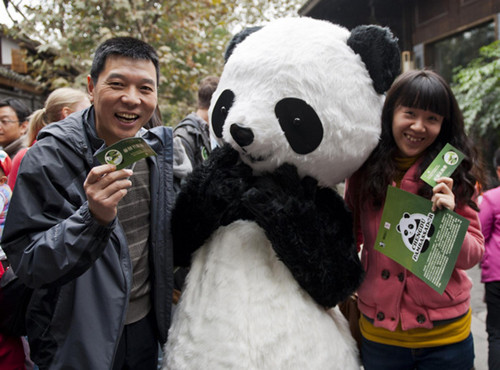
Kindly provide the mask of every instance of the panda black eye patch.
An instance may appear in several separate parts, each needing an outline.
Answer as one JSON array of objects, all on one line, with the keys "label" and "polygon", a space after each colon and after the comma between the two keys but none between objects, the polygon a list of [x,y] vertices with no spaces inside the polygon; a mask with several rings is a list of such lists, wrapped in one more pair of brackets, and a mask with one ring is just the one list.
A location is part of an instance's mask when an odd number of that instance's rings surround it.
[{"label": "panda black eye patch", "polygon": [[231,90],[227,89],[222,92],[217,101],[214,107],[212,114],[212,121],[211,123],[215,134],[218,138],[222,138],[222,133],[223,127],[229,111],[233,104],[235,98],[235,94]]},{"label": "panda black eye patch", "polygon": [[275,113],[281,127],[292,149],[299,154],[307,154],[315,150],[321,142],[323,137],[323,126],[318,116],[313,108],[303,100],[296,98],[284,98],[277,103],[275,107]]}]

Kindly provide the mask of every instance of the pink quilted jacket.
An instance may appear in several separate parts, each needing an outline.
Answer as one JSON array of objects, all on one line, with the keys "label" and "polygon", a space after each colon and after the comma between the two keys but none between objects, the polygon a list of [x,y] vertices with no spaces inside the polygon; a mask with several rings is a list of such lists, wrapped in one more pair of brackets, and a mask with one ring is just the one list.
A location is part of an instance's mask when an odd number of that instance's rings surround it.
[{"label": "pink quilted jacket", "polygon": [[[364,204],[356,214],[357,235],[358,245],[362,245],[361,259],[367,275],[358,291],[359,299],[359,307],[362,313],[372,320],[376,327],[383,327],[389,330],[394,331],[400,321],[403,331],[415,328],[432,328],[436,322],[461,316],[470,308],[470,292],[472,284],[465,271],[471,268],[479,262],[484,252],[484,239],[480,229],[478,214],[468,206],[456,207],[455,212],[471,221],[455,267],[450,280],[442,296],[399,264],[373,249],[382,213],[383,207],[377,210],[370,206]],[[415,175],[419,164],[418,160],[406,173],[401,183],[401,189],[415,194],[421,182]],[[346,201],[351,210],[355,209],[353,192],[354,184],[362,179],[351,178],[346,185]]]},{"label": "pink quilted jacket", "polygon": [[480,206],[480,211],[479,216],[481,223],[482,230],[485,240],[485,252],[481,264],[482,282],[500,281],[500,186],[484,193]]}]

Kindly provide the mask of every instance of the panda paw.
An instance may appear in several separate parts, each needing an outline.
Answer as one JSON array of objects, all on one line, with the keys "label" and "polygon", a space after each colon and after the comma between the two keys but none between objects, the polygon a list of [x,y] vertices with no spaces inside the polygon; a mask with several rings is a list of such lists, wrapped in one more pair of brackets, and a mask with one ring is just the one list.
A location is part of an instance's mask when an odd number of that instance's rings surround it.
[{"label": "panda paw", "polygon": [[228,144],[214,151],[207,164],[204,168],[206,175],[203,182],[199,184],[199,194],[205,205],[205,210],[210,210],[208,216],[212,218],[217,222],[216,227],[227,225],[238,219],[247,219],[248,217],[241,205],[241,200],[243,195],[251,185],[253,178],[252,169],[240,160],[239,153]]},{"label": "panda paw", "polygon": [[309,177],[300,180],[295,166],[288,164],[284,164],[277,169],[272,173],[267,173],[255,178],[253,185],[243,194],[243,206],[254,216],[254,220],[265,230],[272,233],[276,222],[276,216],[287,217],[288,212],[292,212],[291,207],[306,202],[310,202],[314,199],[317,187],[317,181]]},{"label": "panda paw", "polygon": [[204,163],[198,167],[188,176],[177,197],[172,213],[172,234],[174,246],[174,259],[177,265],[183,266],[189,263],[191,253],[201,246],[212,233],[222,225],[226,225],[235,220],[246,217],[241,206],[241,199],[244,192],[249,188],[252,177],[252,171],[250,167],[240,161],[238,152],[229,145],[215,149]]}]

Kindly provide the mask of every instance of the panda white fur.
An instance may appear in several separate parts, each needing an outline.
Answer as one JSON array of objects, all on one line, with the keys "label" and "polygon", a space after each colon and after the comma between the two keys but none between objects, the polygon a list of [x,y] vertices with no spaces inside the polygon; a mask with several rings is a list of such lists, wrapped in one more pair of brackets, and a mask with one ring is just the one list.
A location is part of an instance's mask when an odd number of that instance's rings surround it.
[{"label": "panda white fur", "polygon": [[341,197],[332,189],[361,165],[378,142],[383,94],[399,71],[399,48],[389,30],[373,26],[361,27],[351,31],[331,23],[305,18],[288,18],[236,35],[228,49],[226,63],[210,107],[211,130],[224,146],[214,151],[206,163],[191,174],[178,197],[171,217],[176,264],[192,264],[174,317],[165,349],[164,369],[359,369],[357,347],[338,308],[327,311],[357,289],[363,276],[352,233],[351,217]]}]

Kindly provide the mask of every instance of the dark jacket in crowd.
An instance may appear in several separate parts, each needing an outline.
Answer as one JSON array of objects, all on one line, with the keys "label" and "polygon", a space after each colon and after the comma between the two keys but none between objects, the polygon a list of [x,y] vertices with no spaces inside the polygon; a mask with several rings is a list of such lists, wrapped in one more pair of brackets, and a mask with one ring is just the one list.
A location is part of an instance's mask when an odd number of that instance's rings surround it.
[{"label": "dark jacket in crowd", "polygon": [[174,128],[174,137],[180,137],[181,139],[187,155],[192,165],[193,169],[201,164],[208,156],[211,151],[209,132],[208,124],[204,120],[194,113],[192,113],[187,116]]},{"label": "dark jacket in crowd", "polygon": [[[41,369],[110,369],[124,324],[132,281],[132,269],[127,242],[122,227],[117,219],[107,226],[100,225],[90,214],[83,184],[91,168],[99,164],[92,154],[105,144],[96,134],[92,107],[51,125],[40,132],[36,145],[29,149],[22,162],[4,231],[2,245],[15,272],[24,283],[35,289],[27,314],[27,326],[32,358]],[[148,131],[143,129],[140,133],[159,155],[149,158],[151,181],[151,228],[149,242],[153,309],[157,325],[159,342],[165,343],[170,322],[173,278],[172,273],[172,249],[170,233],[170,211],[174,200],[172,180],[172,130],[165,127],[157,127]]]}]

